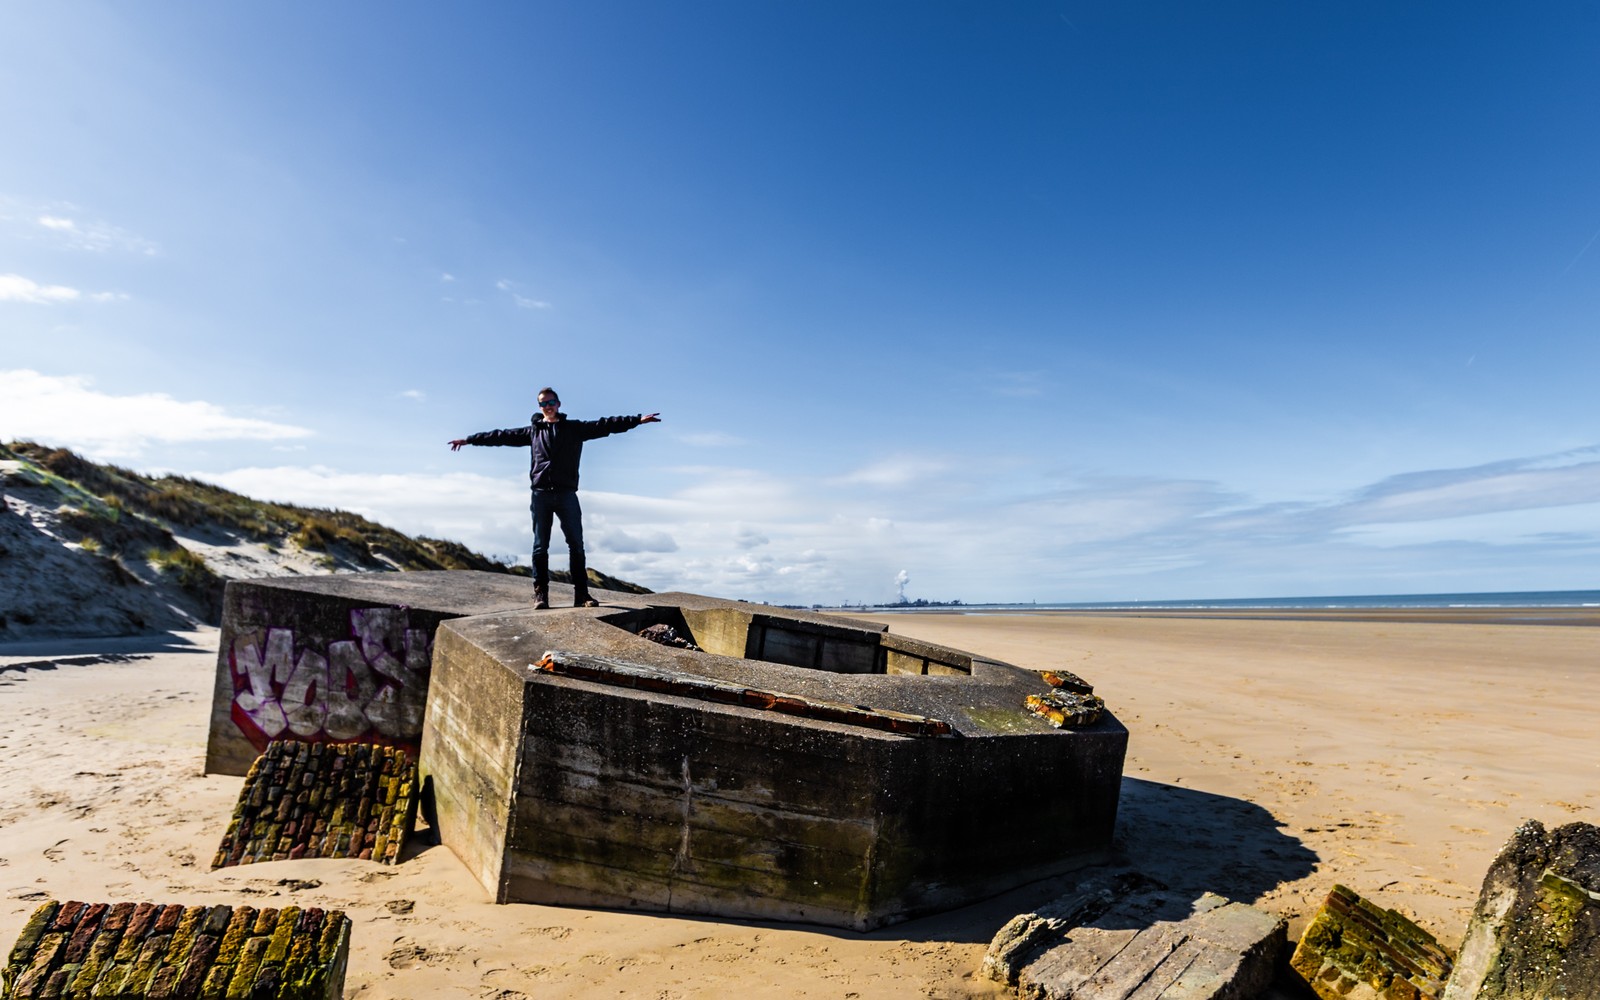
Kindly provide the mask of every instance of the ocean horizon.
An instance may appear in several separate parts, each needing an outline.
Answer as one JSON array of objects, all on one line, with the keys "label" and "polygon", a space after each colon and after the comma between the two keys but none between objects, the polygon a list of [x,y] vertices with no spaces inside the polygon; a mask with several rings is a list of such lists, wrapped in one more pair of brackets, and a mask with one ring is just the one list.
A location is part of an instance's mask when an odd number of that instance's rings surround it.
[{"label": "ocean horizon", "polygon": [[1600,590],[1564,590],[1560,591],[1535,591],[1393,594],[1212,599],[968,603],[964,602],[863,604],[843,606],[852,609],[901,612],[964,610],[978,611],[1031,610],[1138,610],[1143,609],[1218,610],[1279,609],[1305,610],[1516,608],[1600,608]]}]

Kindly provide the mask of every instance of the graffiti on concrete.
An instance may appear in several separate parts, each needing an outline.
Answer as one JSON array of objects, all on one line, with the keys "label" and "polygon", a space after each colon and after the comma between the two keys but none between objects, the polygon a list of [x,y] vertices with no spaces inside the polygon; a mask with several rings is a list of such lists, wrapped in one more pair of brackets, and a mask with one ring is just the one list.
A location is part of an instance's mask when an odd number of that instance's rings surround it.
[{"label": "graffiti on concrete", "polygon": [[415,746],[420,741],[433,639],[429,630],[406,628],[405,611],[399,608],[369,608],[350,611],[350,637],[322,645],[297,643],[293,629],[267,628],[237,635],[229,651],[234,690],[232,717],[259,750],[275,738],[337,742],[358,740]]}]

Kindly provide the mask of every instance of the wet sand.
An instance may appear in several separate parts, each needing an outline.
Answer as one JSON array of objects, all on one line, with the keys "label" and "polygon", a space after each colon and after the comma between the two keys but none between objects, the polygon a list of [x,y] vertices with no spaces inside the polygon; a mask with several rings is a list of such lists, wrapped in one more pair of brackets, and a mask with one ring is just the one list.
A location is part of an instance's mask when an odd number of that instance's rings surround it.
[{"label": "wet sand", "polygon": [[[1224,617],[1027,613],[1000,615],[925,614],[890,617],[893,630],[1035,668],[1066,667],[1093,682],[1131,734],[1118,841],[1135,865],[1179,888],[1218,891],[1291,917],[1294,934],[1334,881],[1413,915],[1448,943],[1458,940],[1486,865],[1519,821],[1600,821],[1600,708],[1600,629],[1476,621],[1439,623],[1404,614],[1356,622],[1319,615]],[[989,938],[1008,917],[1050,897],[1060,885],[1034,885],[975,906],[872,933],[540,906],[493,906],[447,848],[411,846],[399,867],[340,861],[296,861],[207,871],[243,779],[201,774],[216,632],[171,641],[0,651],[0,946],[8,946],[40,898],[340,907],[355,921],[347,997],[750,997],[963,997],[995,995],[974,973]],[[1017,789],[1017,809],[1051,789]],[[8,670],[50,658],[77,662]]]}]

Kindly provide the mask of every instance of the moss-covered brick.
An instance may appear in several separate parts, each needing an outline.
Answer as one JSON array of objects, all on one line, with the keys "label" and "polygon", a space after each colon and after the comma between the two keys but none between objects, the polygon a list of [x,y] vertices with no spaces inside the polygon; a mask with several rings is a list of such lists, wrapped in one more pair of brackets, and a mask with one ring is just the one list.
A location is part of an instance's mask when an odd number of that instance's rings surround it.
[{"label": "moss-covered brick", "polygon": [[134,969],[131,962],[114,961],[107,965],[89,993],[85,996],[115,998],[126,996],[122,988]]},{"label": "moss-covered brick", "polygon": [[214,934],[202,933],[197,936],[181,972],[178,977],[175,989],[179,996],[194,996],[199,994],[212,965],[220,943],[220,937]]},{"label": "moss-covered brick", "polygon": [[14,945],[7,963],[8,967],[27,963],[41,938],[54,919],[56,913],[60,908],[60,902],[52,900],[38,906],[27,922]]},{"label": "moss-covered brick", "polygon": [[265,937],[251,937],[245,943],[241,951],[239,959],[227,984],[224,996],[229,1000],[246,1000],[251,994],[269,939]]},{"label": "moss-covered brick", "polygon": [[248,996],[253,1000],[277,1000],[280,995],[279,989],[282,981],[282,968],[280,964],[274,963],[265,963],[260,967]]},{"label": "moss-covered brick", "polygon": [[301,912],[300,907],[290,906],[280,911],[277,923],[272,933],[264,961],[280,963],[287,958],[290,946]]},{"label": "moss-covered brick", "polygon": [[187,908],[181,904],[167,904],[157,916],[151,933],[158,934],[171,934],[176,931]]},{"label": "moss-covered brick", "polygon": [[145,938],[150,932],[161,909],[160,905],[144,902],[136,905],[130,917],[114,959],[119,962],[131,962],[137,957]]},{"label": "moss-covered brick", "polygon": [[270,936],[276,927],[280,911],[276,908],[267,907],[260,910],[257,914],[255,922],[250,931],[251,936]]},{"label": "moss-covered brick", "polygon": [[145,992],[159,967],[170,942],[170,934],[151,933],[145,940],[123,985],[124,993],[136,996]]},{"label": "moss-covered brick", "polygon": [[77,965],[68,965],[52,972],[45,981],[43,988],[39,991],[38,996],[48,999],[64,996],[67,983],[76,975]]},{"label": "moss-covered brick", "polygon": [[1433,937],[1402,914],[1376,906],[1345,887],[1336,885],[1305,931],[1289,965],[1322,1000],[1339,1000],[1361,985],[1381,1000],[1435,1000],[1442,995],[1443,982],[1450,972],[1451,957]]},{"label": "moss-covered brick", "polygon": [[73,929],[89,905],[80,901],[69,901],[62,904],[56,915],[56,919],[52,925],[52,930],[63,931],[69,931]]},{"label": "moss-covered brick", "polygon": [[62,962],[75,965],[80,964],[87,955],[97,933],[101,922],[108,908],[107,903],[89,904],[85,909],[70,938]]},{"label": "moss-covered brick", "polygon": [[49,931],[42,935],[27,964],[19,971],[14,989],[18,995],[30,995],[38,991],[54,969],[70,937],[70,931]]},{"label": "moss-covered brick", "polygon": [[342,909],[328,912],[324,920],[318,944],[318,961],[325,965],[331,962],[335,958],[341,943],[348,936],[349,922]]},{"label": "moss-covered brick", "polygon": [[146,992],[147,1000],[167,1000],[174,997],[181,968],[173,965],[162,965],[153,975]]},{"label": "moss-covered brick", "polygon": [[180,971],[187,961],[199,932],[201,923],[209,909],[200,905],[184,908],[171,935],[166,953],[162,956],[161,967],[175,967]]},{"label": "moss-covered brick", "polygon": [[231,963],[237,960],[240,949],[255,923],[257,912],[253,907],[241,906],[234,910],[225,930],[215,960],[220,963]]},{"label": "moss-covered brick", "polygon": [[199,1000],[224,1000],[227,990],[234,973],[234,965],[230,963],[213,963],[206,971],[198,996]]},{"label": "moss-covered brick", "polygon": [[136,904],[129,902],[122,902],[111,905],[102,925],[104,930],[111,930],[120,933],[126,929],[136,909]]},{"label": "moss-covered brick", "polygon": [[102,922],[100,931],[95,937],[77,974],[68,986],[68,994],[72,996],[87,996],[91,994],[94,985],[110,964],[121,938],[121,929],[111,926],[113,916],[121,906],[126,905],[127,909],[123,911],[121,923],[125,926],[127,915],[132,909],[132,904],[119,904],[111,908]]}]

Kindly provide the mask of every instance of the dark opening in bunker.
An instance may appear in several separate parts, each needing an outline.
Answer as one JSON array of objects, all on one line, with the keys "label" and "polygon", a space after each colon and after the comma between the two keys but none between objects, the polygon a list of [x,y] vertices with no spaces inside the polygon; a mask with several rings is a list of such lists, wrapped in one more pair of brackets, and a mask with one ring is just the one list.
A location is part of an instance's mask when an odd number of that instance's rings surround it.
[{"label": "dark opening in bunker", "polygon": [[972,655],[960,651],[868,628],[728,609],[695,610],[671,606],[654,606],[606,616],[600,620],[635,634],[646,627],[664,624],[708,653],[840,673],[950,676],[972,674]]}]

